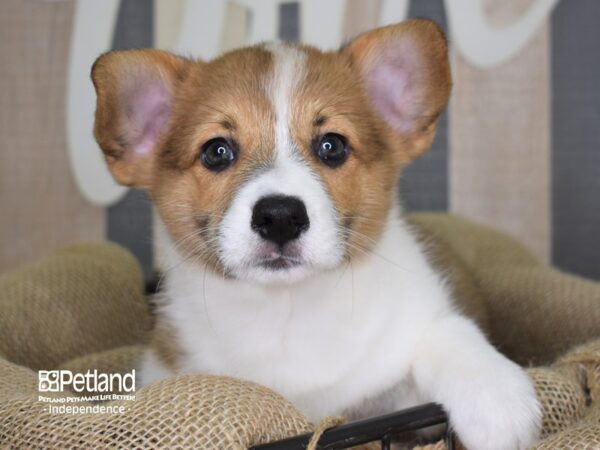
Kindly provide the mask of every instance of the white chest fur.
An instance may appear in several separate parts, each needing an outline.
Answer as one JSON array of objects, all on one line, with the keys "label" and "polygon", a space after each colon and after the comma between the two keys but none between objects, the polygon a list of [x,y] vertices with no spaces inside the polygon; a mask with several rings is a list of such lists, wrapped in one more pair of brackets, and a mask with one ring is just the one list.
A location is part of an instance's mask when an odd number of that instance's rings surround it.
[{"label": "white chest fur", "polygon": [[[435,318],[447,312],[450,304],[448,294],[440,278],[427,263],[424,253],[406,225],[398,219],[394,210],[381,240],[371,254],[338,269],[289,286],[264,286],[223,278],[200,267],[180,262],[176,254],[170,253],[171,263],[178,268],[169,273],[166,283],[167,304],[160,310],[176,328],[184,356],[180,362],[181,371],[234,376],[251,380],[270,387],[288,398],[314,421],[325,415],[348,411],[392,388],[397,389],[408,374],[416,342]],[[143,374],[144,382],[152,378],[151,374]]]}]

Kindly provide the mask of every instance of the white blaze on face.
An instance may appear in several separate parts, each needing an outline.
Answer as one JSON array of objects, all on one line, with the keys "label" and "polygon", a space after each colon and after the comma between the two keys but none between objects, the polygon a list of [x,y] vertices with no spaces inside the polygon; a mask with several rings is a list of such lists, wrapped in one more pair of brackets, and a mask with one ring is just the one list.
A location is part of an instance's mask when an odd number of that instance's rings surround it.
[{"label": "white blaze on face", "polygon": [[[276,135],[273,164],[241,187],[234,197],[220,225],[219,238],[219,255],[222,263],[236,277],[265,283],[297,281],[317,271],[336,267],[342,260],[344,252],[343,243],[339,233],[335,207],[324,188],[322,182],[302,157],[290,135],[291,103],[304,76],[306,54],[297,48],[283,45],[270,45],[267,49],[273,53],[273,72],[265,87],[268,92],[276,118],[275,131]],[[256,202],[262,198],[271,195],[294,196],[305,204],[310,223],[308,229],[301,234],[294,245],[302,264],[285,269],[271,270],[257,264],[268,245],[251,227],[252,210]]]}]

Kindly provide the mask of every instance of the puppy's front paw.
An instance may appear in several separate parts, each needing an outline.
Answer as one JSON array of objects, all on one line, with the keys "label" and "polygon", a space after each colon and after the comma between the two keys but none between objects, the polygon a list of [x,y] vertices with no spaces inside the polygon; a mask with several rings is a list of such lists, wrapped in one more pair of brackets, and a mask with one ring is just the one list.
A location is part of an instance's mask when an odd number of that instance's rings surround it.
[{"label": "puppy's front paw", "polygon": [[455,398],[454,403],[446,406],[449,411],[451,424],[463,444],[470,450],[517,450],[529,448],[538,440],[541,428],[542,412],[531,380],[521,368],[507,360],[495,365],[494,371],[484,370],[488,377],[477,376],[470,379],[470,386],[463,393],[463,398]]}]

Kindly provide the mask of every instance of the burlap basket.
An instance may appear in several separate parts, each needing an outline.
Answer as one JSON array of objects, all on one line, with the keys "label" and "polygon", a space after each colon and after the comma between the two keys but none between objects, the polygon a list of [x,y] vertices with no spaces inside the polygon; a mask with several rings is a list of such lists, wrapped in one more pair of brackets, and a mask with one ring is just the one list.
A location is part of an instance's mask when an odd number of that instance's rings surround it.
[{"label": "burlap basket", "polygon": [[[178,376],[136,391],[136,401],[115,401],[102,404],[125,406],[125,413],[50,414],[46,403],[39,401],[37,369],[63,368],[83,372],[91,368],[107,372],[124,372],[133,368],[145,344],[152,320],[143,295],[141,273],[132,256],[111,243],[75,246],[28,267],[0,276],[0,448],[170,448],[241,449],[315,429],[292,405],[276,393],[255,384],[230,378],[195,375]],[[474,316],[498,347],[521,364],[540,366],[529,369],[545,411],[543,437],[537,449],[600,449],[600,338],[600,307],[600,285],[538,264],[521,245],[506,236],[448,215],[422,214],[411,217],[414,225],[431,248],[432,260],[448,274],[465,311]],[[442,442],[421,448],[443,449]],[[72,393],[44,394],[64,398]]]}]

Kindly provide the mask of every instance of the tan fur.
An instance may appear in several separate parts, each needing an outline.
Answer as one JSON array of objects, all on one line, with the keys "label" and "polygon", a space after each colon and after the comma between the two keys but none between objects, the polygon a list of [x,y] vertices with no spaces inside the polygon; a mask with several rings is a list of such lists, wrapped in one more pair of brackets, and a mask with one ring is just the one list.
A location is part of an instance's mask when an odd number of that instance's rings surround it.
[{"label": "tan fur", "polygon": [[[256,171],[269,166],[274,156],[276,118],[269,98],[268,83],[273,71],[273,55],[261,45],[228,53],[208,63],[183,59],[164,52],[149,50],[110,53],[100,57],[93,69],[93,78],[98,94],[95,133],[113,174],[120,183],[142,186],[148,190],[173,240],[186,257],[221,271],[214,244],[218,225],[232,197],[242,183]],[[434,136],[436,120],[447,101],[451,85],[446,42],[439,28],[432,22],[420,20],[382,28],[363,34],[338,52],[323,53],[311,47],[298,47],[307,54],[305,76],[290,103],[292,116],[290,132],[304,159],[321,179],[337,210],[347,235],[347,257],[355,257],[370,248],[381,232],[396,186],[396,180],[401,167],[426,150]],[[408,133],[401,133],[386,124],[370,104],[363,78],[379,56],[386,40],[399,37],[413,40],[422,59],[424,72],[417,82],[425,94],[415,128]],[[144,70],[151,78],[161,80],[173,94],[170,120],[151,157],[142,160],[127,154],[126,148],[131,138],[121,96],[127,84]],[[239,146],[238,160],[222,174],[209,171],[198,161],[204,142],[219,136],[231,137]],[[346,136],[350,150],[348,161],[333,170],[318,160],[313,148],[315,140],[328,131]]]},{"label": "tan fur", "polygon": [[372,69],[377,60],[381,57],[385,42],[392,39],[411,41],[415,47],[415,53],[419,58],[421,69],[417,78],[410,81],[423,92],[418,106],[419,114],[415,119],[415,125],[410,133],[400,134],[390,129],[392,140],[402,147],[395,155],[400,158],[400,164],[405,165],[418,157],[428,149],[432,142],[435,134],[437,120],[447,103],[452,85],[447,42],[443,32],[435,22],[421,19],[413,19],[397,25],[392,25],[376,29],[362,34],[344,48],[343,52],[348,54],[363,77]]},{"label": "tan fur", "polygon": [[[242,182],[254,172],[271,163],[274,155],[274,116],[264,85],[272,66],[272,56],[258,47],[229,53],[214,61],[192,70],[177,92],[171,130],[164,140],[158,163],[154,169],[151,195],[173,239],[187,257],[197,259],[220,271],[220,266],[215,254],[214,243],[216,229],[232,197]],[[239,146],[238,160],[224,173],[214,173],[205,168],[199,160],[202,145],[209,140],[221,136],[231,137]]]},{"label": "tan fur", "polygon": [[174,92],[178,81],[183,75],[188,63],[185,59],[166,52],[155,50],[130,50],[128,51],[107,53],[98,58],[92,69],[92,78],[97,95],[97,102],[94,133],[114,178],[121,184],[149,187],[150,182],[149,175],[152,170],[154,158],[137,157],[128,150],[136,139],[135,132],[128,117],[128,109],[125,104],[128,96],[133,95],[132,91],[139,89],[140,78],[144,78],[144,82],[153,81],[164,83],[170,92]]},{"label": "tan fur", "polygon": [[[293,123],[292,136],[302,150],[306,159],[323,180],[342,218],[348,234],[348,255],[354,257],[361,254],[374,243],[381,231],[390,205],[400,169],[428,149],[434,137],[437,120],[448,100],[451,87],[451,78],[447,55],[447,43],[439,27],[431,21],[415,20],[374,30],[361,35],[340,52],[323,53],[311,48],[303,48],[307,55],[307,75],[296,97],[292,99]],[[401,134],[387,125],[372,108],[360,78],[374,62],[384,40],[400,37],[414,41],[423,59],[425,71],[418,81],[427,95],[426,102],[422,106],[423,111],[411,133]],[[310,141],[328,132],[333,132],[346,136],[351,152],[349,160],[339,168],[332,169],[318,162]]]},{"label": "tan fur", "polygon": [[[340,215],[347,234],[347,255],[351,257],[363,254],[363,249],[369,248],[382,230],[399,170],[395,157],[386,136],[387,130],[370,106],[364,90],[349,58],[337,52],[323,53],[311,48],[304,48],[307,55],[306,77],[292,101],[292,136],[302,152],[304,158],[321,178]],[[344,164],[333,169],[321,163],[313,150],[313,141],[327,132],[334,132],[345,137],[350,149],[350,156]]]},{"label": "tan fur", "polygon": [[174,371],[178,370],[178,361],[181,354],[181,350],[178,344],[178,339],[176,329],[169,324],[164,322],[164,319],[159,319],[153,331],[152,338],[150,342],[150,345],[155,355],[164,366],[170,370]]}]

